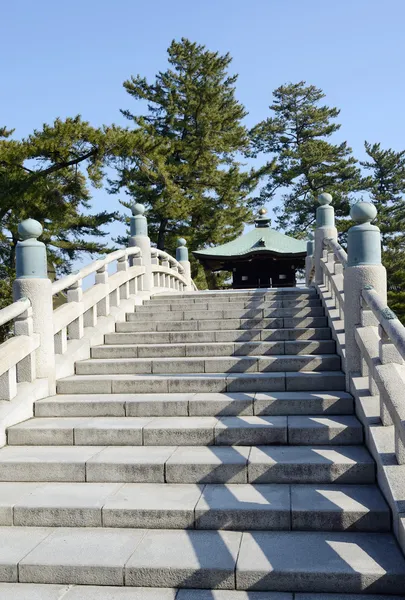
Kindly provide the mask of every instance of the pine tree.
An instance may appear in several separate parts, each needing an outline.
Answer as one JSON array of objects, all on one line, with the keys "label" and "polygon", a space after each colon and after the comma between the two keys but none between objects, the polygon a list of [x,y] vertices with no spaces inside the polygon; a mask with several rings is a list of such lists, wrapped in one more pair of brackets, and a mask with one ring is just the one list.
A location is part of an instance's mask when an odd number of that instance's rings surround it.
[{"label": "pine tree", "polygon": [[369,159],[360,164],[370,173],[368,180],[368,188],[373,202],[376,206],[378,213],[376,223],[380,228],[382,236],[383,256],[383,263],[387,270],[388,290],[388,299],[390,307],[396,312],[401,320],[405,322],[405,252],[404,248],[405,234],[405,150],[397,152],[391,149],[384,150],[379,143],[371,144],[365,141],[365,149]]},{"label": "pine tree", "polygon": [[341,128],[335,121],[340,111],[336,108],[319,104],[325,95],[320,88],[302,82],[284,85],[274,91],[274,101],[270,108],[272,115],[254,127],[251,131],[252,140],[255,156],[264,152],[275,158],[276,164],[260,194],[264,202],[274,200],[277,191],[283,191],[281,207],[275,207],[278,225],[284,229],[296,234],[305,231],[314,224],[317,205],[316,198],[323,190],[332,193],[334,200],[334,206],[337,217],[349,214],[350,193],[363,188],[359,169],[346,142],[334,144],[328,139]]},{"label": "pine tree", "polygon": [[[204,46],[183,39],[179,42],[173,41],[168,50],[169,69],[158,73],[154,82],[149,84],[141,75],[124,82],[125,89],[133,99],[147,101],[147,113],[139,116],[128,110],[121,111],[137,129],[151,137],[164,152],[164,165],[169,178],[165,181],[156,174],[146,173],[137,159],[127,159],[118,164],[118,180],[112,183],[112,191],[116,192],[124,186],[132,198],[145,204],[148,209],[151,236],[159,248],[173,251],[178,235],[186,237],[190,250],[226,242],[243,232],[243,224],[252,218],[251,209],[254,203],[248,198],[263,171],[246,171],[238,160],[238,156],[249,149],[249,135],[242,122],[247,112],[235,97],[235,83],[238,76],[227,73],[232,57],[208,51]],[[193,273],[194,278],[198,267],[194,264]],[[174,186],[168,186],[168,182],[173,182]]]},{"label": "pine tree", "polygon": [[71,262],[84,252],[92,254],[109,250],[102,241],[108,232],[103,228],[116,219],[120,218],[116,211],[91,211],[91,196],[88,182],[99,188],[103,184],[103,167],[118,154],[135,154],[147,167],[148,161],[155,162],[154,169],[159,171],[156,151],[141,132],[130,132],[114,126],[95,129],[79,117],[64,120],[58,119],[51,125],[44,125],[41,130],[36,130],[25,139],[19,140],[12,137],[13,131],[0,127],[0,265],[1,295],[0,306],[7,305],[11,299],[11,282],[14,277],[14,263],[15,247],[18,240],[17,224],[28,217],[36,219],[44,225],[44,232],[41,238],[47,245],[50,270],[60,274],[71,269]]}]

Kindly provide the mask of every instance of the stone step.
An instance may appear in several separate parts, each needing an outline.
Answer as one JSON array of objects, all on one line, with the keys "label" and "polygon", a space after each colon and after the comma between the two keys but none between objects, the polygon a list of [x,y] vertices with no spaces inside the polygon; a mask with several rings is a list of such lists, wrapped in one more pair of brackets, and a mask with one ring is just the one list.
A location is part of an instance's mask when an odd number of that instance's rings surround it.
[{"label": "stone step", "polygon": [[405,560],[391,534],[383,533],[331,532],[254,532],[170,530],[115,528],[66,528],[4,527],[0,530],[2,542],[2,565],[0,579],[7,582],[100,585],[146,587],[179,588],[183,587],[273,591],[340,592],[343,586],[346,593],[357,593],[368,591],[375,593],[398,594],[405,587]]},{"label": "stone step", "polygon": [[124,360],[117,358],[108,358],[104,359],[94,358],[76,362],[75,369],[77,375],[105,374],[156,374],[217,373],[278,372],[282,371],[299,372],[339,371],[341,367],[341,359],[337,354],[315,355],[300,354],[300,355],[238,356],[223,357],[225,356],[195,357],[140,358],[128,358]]},{"label": "stone step", "polygon": [[109,395],[87,394],[58,395],[40,400],[35,403],[35,417],[84,417],[133,416],[137,417],[152,416],[223,416],[254,415],[310,415],[351,414],[353,410],[353,400],[351,395],[345,392],[327,392],[323,393],[309,392],[276,392],[272,393],[231,394],[211,393],[169,394],[113,394]]},{"label": "stone step", "polygon": [[189,589],[159,588],[138,588],[103,586],[93,586],[11,583],[0,583],[0,598],[7,600],[63,600],[103,600],[405,600],[405,596],[358,594],[314,594],[279,592],[254,592],[245,591]]},{"label": "stone step", "polygon": [[130,344],[143,344],[198,343],[231,342],[264,341],[293,341],[297,340],[304,341],[310,340],[317,341],[331,339],[331,333],[328,327],[322,328],[270,329],[231,330],[205,331],[151,332],[141,333],[137,332],[129,333],[110,333],[105,335],[105,344],[117,345]]},{"label": "stone step", "polygon": [[226,319],[210,319],[204,320],[158,321],[147,319],[136,321],[116,322],[116,332],[120,333],[158,331],[156,332],[195,331],[239,330],[261,329],[289,329],[297,327],[300,328],[322,328],[327,327],[327,317],[289,317],[291,318],[255,319],[246,319],[242,318]]},{"label": "stone step", "polygon": [[0,486],[0,526],[50,527],[102,527],[168,529],[193,529],[242,531],[255,530],[334,531],[344,531],[385,532],[390,530],[391,522],[390,511],[378,488],[372,485],[237,484],[220,484],[76,483],[24,483],[2,482]]},{"label": "stone step", "polygon": [[0,482],[82,482],[119,483],[268,483],[308,484],[313,483],[370,484],[375,482],[375,463],[364,446],[261,446],[257,447],[239,446],[147,446],[130,447],[126,446],[99,447],[95,446],[53,446],[51,452],[49,446],[7,446],[0,449]]},{"label": "stone step", "polygon": [[90,356],[95,359],[126,358],[185,357],[197,357],[244,356],[253,355],[257,356],[274,355],[291,355],[334,354],[336,350],[335,340],[306,341],[301,339],[300,341],[250,342],[223,342],[176,344],[168,344],[122,345],[107,345],[92,347]]},{"label": "stone step", "polygon": [[309,372],[238,373],[224,374],[207,373],[152,375],[75,375],[60,379],[57,383],[57,392],[61,394],[106,394],[145,393],[236,392],[306,391],[345,391],[345,375],[340,371]]},{"label": "stone step", "polygon": [[283,299],[294,298],[303,298],[305,299],[313,297],[318,298],[319,296],[317,292],[314,288],[277,288],[279,289],[247,290],[226,290],[189,292],[180,294],[164,293],[156,294],[149,300],[152,302],[166,302],[170,300],[174,301],[179,300],[182,302],[205,302],[208,298],[211,302],[212,299],[220,301],[240,301],[241,298],[249,300],[281,298]]},{"label": "stone step", "polygon": [[159,312],[182,311],[199,310],[230,310],[261,309],[290,308],[297,309],[311,307],[318,307],[322,306],[320,298],[305,300],[282,300],[268,301],[264,300],[250,301],[228,302],[210,302],[208,301],[188,304],[181,301],[169,303],[158,303],[148,302],[134,307],[135,313],[152,312],[154,313]]},{"label": "stone step", "polygon": [[253,416],[207,417],[203,416],[169,417],[35,417],[8,428],[7,433],[9,446],[35,445],[120,446],[197,446],[222,445],[228,446],[241,445],[248,446],[282,444],[315,446],[331,444],[352,445],[361,444],[363,440],[362,426],[355,416]]},{"label": "stone step", "polygon": [[138,322],[149,321],[149,320],[158,322],[199,320],[240,319],[267,319],[290,318],[299,318],[320,317],[324,316],[324,307],[308,307],[306,308],[285,308],[251,309],[215,310],[171,311],[142,312],[126,313],[126,320]]}]

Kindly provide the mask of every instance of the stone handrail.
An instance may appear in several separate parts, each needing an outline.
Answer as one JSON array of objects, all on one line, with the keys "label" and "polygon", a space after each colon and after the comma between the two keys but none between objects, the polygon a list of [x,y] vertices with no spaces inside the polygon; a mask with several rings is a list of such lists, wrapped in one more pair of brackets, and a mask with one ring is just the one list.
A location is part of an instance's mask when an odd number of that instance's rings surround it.
[{"label": "stone handrail", "polygon": [[4,325],[15,319],[23,314],[27,310],[32,306],[28,298],[22,298],[10,305],[0,310],[0,326]]},{"label": "stone handrail", "polygon": [[103,267],[116,261],[125,261],[126,258],[130,257],[141,257],[142,255],[141,250],[137,247],[133,247],[129,248],[126,248],[111,252],[105,256],[96,260],[89,265],[61,279],[55,281],[52,286],[52,292],[54,295],[70,287],[75,283],[94,273],[103,268]]},{"label": "stone handrail", "polygon": [[402,487],[405,475],[405,328],[387,304],[387,290],[386,271],[381,262],[381,236],[378,228],[372,222],[378,213],[372,204],[361,201],[352,207],[350,216],[355,223],[348,232],[347,252],[338,244],[331,195],[321,193],[320,206],[317,210],[317,228],[315,234],[315,249],[309,241],[307,261],[308,268],[315,262],[315,278],[313,284],[320,295],[346,377],[346,391],[351,393],[354,399],[356,414],[364,426],[366,444],[376,462],[378,483],[392,511],[394,525],[393,529],[401,546],[405,552],[405,537]]},{"label": "stone handrail", "polygon": [[[46,246],[38,240],[42,232],[42,225],[29,218],[18,226],[21,238],[16,247],[16,266],[17,276],[13,284],[14,303],[0,311],[0,325],[14,324],[14,334],[0,345],[0,445],[6,442],[6,427],[32,416],[34,401],[56,393],[56,379],[74,374],[75,361],[90,357],[90,347],[104,343],[104,334],[115,331],[116,322],[126,320],[126,314],[156,294],[167,291],[178,293],[195,289],[195,285],[191,278],[186,240],[180,239],[175,258],[166,253],[151,247],[144,207],[135,205],[131,219],[131,234],[128,247],[117,250],[97,259],[79,270],[53,282],[48,279]],[[87,286],[83,287],[83,279],[93,276]]]},{"label": "stone handrail", "polygon": [[345,268],[347,264],[347,254],[340,244],[332,238],[325,238],[324,245],[333,252],[336,261],[343,265]]},{"label": "stone handrail", "polygon": [[18,383],[25,382],[32,382],[35,378],[35,359],[34,354],[39,346],[40,341],[38,335],[33,334],[32,327],[32,312],[31,303],[28,298],[21,298],[20,300],[0,310],[0,325],[5,325],[14,320],[14,336],[4,342],[0,347],[0,399],[11,400],[17,395],[17,389]]},{"label": "stone handrail", "polygon": [[380,416],[383,426],[394,426],[395,444],[395,453],[398,464],[405,464],[405,401],[403,393],[405,386],[405,367],[403,366],[405,357],[405,328],[383,299],[372,287],[362,290],[362,319],[363,327],[356,329],[356,340],[363,360],[362,375],[369,377],[369,386],[373,392],[377,391],[379,396],[380,410]]}]

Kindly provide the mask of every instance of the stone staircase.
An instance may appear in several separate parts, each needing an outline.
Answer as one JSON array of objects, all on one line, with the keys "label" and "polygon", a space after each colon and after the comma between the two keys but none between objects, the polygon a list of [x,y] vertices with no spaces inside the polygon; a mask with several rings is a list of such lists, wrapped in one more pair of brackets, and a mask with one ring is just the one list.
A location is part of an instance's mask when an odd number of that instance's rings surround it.
[{"label": "stone staircase", "polygon": [[58,381],[58,395],[35,402],[35,417],[8,429],[8,445],[0,451],[0,599],[25,600],[209,600],[375,600],[405,598],[405,561],[391,532],[391,513],[376,484],[375,465],[363,442],[363,428],[354,414],[353,398],[345,392],[345,380],[319,297],[313,289],[287,289],[157,295],[127,316],[127,321],[116,324],[116,333],[105,334],[105,345],[93,347],[91,359],[76,362],[76,374]]}]

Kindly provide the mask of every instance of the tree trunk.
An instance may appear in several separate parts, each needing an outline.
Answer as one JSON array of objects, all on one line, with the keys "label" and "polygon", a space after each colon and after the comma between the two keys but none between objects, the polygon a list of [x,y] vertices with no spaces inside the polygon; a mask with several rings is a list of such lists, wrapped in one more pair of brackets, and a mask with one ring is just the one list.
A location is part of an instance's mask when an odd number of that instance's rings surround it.
[{"label": "tree trunk", "polygon": [[168,222],[168,219],[162,218],[160,224],[158,233],[157,248],[161,250],[165,250],[165,240],[166,230]]}]

